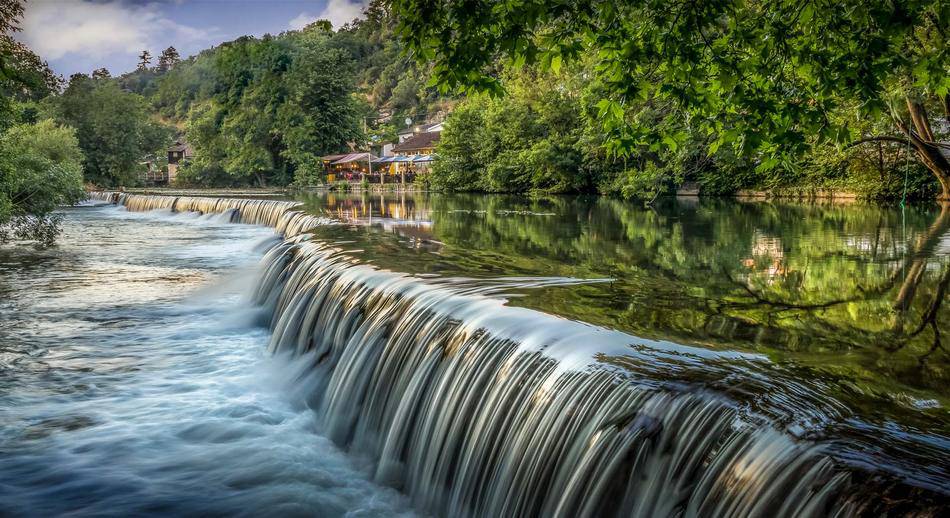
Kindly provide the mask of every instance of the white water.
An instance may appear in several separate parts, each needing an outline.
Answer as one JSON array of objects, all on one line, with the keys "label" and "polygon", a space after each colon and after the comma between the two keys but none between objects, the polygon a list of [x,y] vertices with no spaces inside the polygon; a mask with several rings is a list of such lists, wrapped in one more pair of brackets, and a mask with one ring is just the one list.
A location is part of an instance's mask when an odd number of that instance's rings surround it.
[{"label": "white water", "polygon": [[[52,260],[39,279],[68,277],[82,271],[78,294],[51,284],[42,301],[16,300],[28,309],[6,342],[28,337],[26,322],[43,328],[37,349],[26,348],[10,364],[14,377],[8,417],[38,431],[4,435],[4,449],[26,451],[2,457],[0,491],[10,492],[12,510],[188,514],[395,514],[413,507],[442,516],[667,516],[811,516],[873,512],[891,505],[818,444],[796,439],[771,421],[783,411],[789,429],[806,428],[846,412],[812,388],[766,374],[767,359],[650,341],[505,305],[491,294],[501,288],[578,282],[571,279],[500,279],[492,283],[415,278],[362,265],[336,248],[301,237],[281,243],[265,256],[262,271],[227,277],[225,272],[248,267],[258,254],[247,254],[268,231],[228,221],[266,223],[295,236],[320,221],[297,211],[293,203],[127,196],[122,201],[143,214],[98,207],[109,222],[79,219],[92,243],[75,243],[76,261],[109,264],[108,273]],[[79,379],[69,391],[21,375],[33,358],[43,358],[33,374],[51,365]],[[689,380],[729,379],[754,397],[755,411],[715,390],[698,390]],[[196,209],[208,214],[171,214],[172,209]],[[43,302],[68,303],[58,314]],[[57,343],[69,352],[62,366]],[[241,299],[252,291],[257,307]],[[401,489],[407,499],[381,485]]]},{"label": "white water", "polygon": [[7,250],[0,257],[0,515],[109,515],[156,514],[378,516],[410,514],[405,496],[370,482],[368,469],[355,463],[321,434],[313,412],[306,407],[307,386],[290,373],[295,367],[265,354],[269,334],[259,309],[252,309],[246,298],[263,245],[273,241],[273,230],[229,223],[218,215],[131,213],[118,206],[74,208],[68,212],[60,245],[51,251]]}]

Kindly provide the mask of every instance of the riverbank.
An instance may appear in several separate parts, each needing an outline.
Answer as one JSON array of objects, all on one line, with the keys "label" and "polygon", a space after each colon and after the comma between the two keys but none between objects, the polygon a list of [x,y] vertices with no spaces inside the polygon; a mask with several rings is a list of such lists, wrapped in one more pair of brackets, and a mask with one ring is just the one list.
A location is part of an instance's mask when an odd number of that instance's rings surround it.
[{"label": "riverbank", "polygon": [[[129,188],[120,191],[132,194],[174,196],[244,197],[275,198],[286,198],[301,194],[316,193],[357,194],[447,194],[440,191],[427,190],[422,186],[413,185],[387,184],[382,185],[374,184],[366,185],[355,183],[344,188],[339,185],[321,186],[302,188],[281,187],[267,188],[178,188],[161,187]],[[742,190],[730,195],[714,195],[702,194],[698,188],[693,186],[686,186],[671,194],[660,195],[659,198],[693,198],[735,200],[744,202],[773,200],[828,203],[857,203],[864,202],[884,206],[890,204],[868,199],[860,194],[850,191],[831,189],[788,188],[769,190]],[[523,196],[527,198],[558,196],[573,196],[572,194],[515,193],[511,196]],[[510,195],[503,193],[483,193],[475,192],[458,194],[477,195]],[[614,196],[593,194],[592,196],[614,199]]]}]

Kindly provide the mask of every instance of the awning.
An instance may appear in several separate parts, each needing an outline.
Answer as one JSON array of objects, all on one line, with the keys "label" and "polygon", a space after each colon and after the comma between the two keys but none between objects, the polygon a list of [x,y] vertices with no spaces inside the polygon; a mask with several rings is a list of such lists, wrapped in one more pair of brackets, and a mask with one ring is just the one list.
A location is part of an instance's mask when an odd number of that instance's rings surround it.
[{"label": "awning", "polygon": [[371,154],[366,152],[361,153],[355,153],[346,155],[336,161],[332,162],[333,165],[340,164],[355,162],[361,162],[369,160],[375,160],[378,158]]},{"label": "awning", "polygon": [[427,162],[431,162],[435,159],[434,155],[418,155],[414,157],[413,157],[412,161],[415,163]]},{"label": "awning", "polygon": [[383,157],[373,161],[373,164],[380,164],[389,163],[393,162],[396,157],[392,156],[386,156],[388,157]]}]

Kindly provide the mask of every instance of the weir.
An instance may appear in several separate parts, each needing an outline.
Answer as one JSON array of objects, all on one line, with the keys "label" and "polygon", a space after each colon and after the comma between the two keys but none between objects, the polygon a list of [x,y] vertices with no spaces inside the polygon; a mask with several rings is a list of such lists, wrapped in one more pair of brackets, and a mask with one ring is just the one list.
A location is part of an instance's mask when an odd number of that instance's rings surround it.
[{"label": "weir", "polygon": [[[371,464],[374,480],[406,492],[419,510],[443,516],[843,516],[884,513],[896,505],[905,511],[926,510],[944,497],[938,490],[910,504],[893,498],[922,492],[889,479],[876,478],[838,460],[819,444],[794,438],[775,423],[782,412],[835,414],[835,403],[787,379],[762,376],[756,365],[765,359],[744,356],[742,368],[724,360],[738,355],[648,340],[527,309],[507,306],[500,295],[507,290],[577,282],[573,279],[426,280],[364,265],[334,246],[309,239],[305,231],[328,220],[303,213],[295,202],[92,193],[91,198],[116,202],[133,211],[162,210],[232,214],[231,221],[274,226],[286,239],[267,253],[253,299],[271,314],[270,352],[305,363],[315,382],[310,400],[324,433],[343,449]],[[742,386],[747,392],[770,395],[747,400],[692,380],[719,379],[719,387]]]},{"label": "weir", "polygon": [[216,214],[231,213],[230,221],[235,223],[254,224],[272,227],[286,237],[295,236],[313,227],[332,223],[326,218],[314,216],[297,209],[301,203],[288,201],[230,198],[150,195],[143,195],[104,191],[89,192],[90,199],[110,202],[124,206],[128,211],[137,212],[156,210],[167,210],[171,212],[190,212],[202,214]]}]

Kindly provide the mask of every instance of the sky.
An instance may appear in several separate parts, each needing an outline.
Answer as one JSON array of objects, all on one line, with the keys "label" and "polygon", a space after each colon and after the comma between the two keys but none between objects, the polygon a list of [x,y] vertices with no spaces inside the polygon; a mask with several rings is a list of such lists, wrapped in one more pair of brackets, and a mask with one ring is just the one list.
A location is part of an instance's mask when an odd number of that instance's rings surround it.
[{"label": "sky", "polygon": [[368,0],[26,0],[25,14],[20,24],[22,29],[16,36],[47,62],[55,72],[67,78],[75,72],[91,73],[94,69],[105,67],[115,76],[135,69],[141,50],[150,50],[154,65],[161,50],[173,45],[184,58],[201,50],[244,35],[258,36],[299,29],[318,19],[328,19],[337,28],[359,16]]}]

